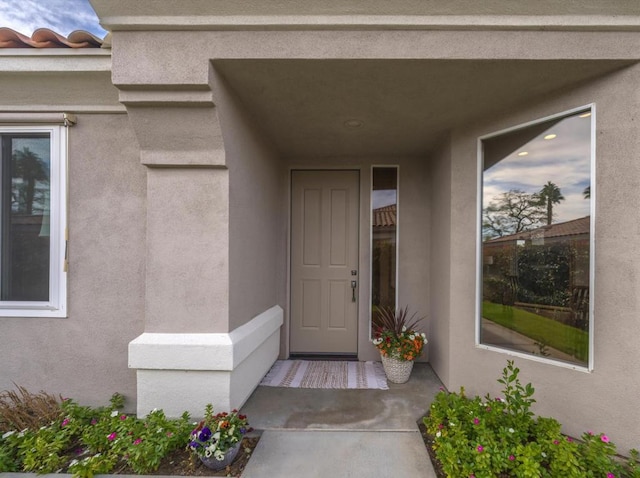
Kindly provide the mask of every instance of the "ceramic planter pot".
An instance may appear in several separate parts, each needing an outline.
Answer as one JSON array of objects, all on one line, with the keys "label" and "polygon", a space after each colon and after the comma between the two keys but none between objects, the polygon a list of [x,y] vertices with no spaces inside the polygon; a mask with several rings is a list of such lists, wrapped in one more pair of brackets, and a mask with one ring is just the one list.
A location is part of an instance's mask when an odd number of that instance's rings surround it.
[{"label": "ceramic planter pot", "polygon": [[240,449],[241,441],[239,441],[234,447],[229,449],[224,455],[223,460],[218,460],[213,456],[210,457],[200,456],[200,460],[206,467],[211,469],[217,471],[221,470],[232,463]]},{"label": "ceramic planter pot", "polygon": [[387,356],[381,354],[381,357],[384,370],[388,380],[394,383],[402,384],[408,381],[413,367],[414,361],[403,361]]}]

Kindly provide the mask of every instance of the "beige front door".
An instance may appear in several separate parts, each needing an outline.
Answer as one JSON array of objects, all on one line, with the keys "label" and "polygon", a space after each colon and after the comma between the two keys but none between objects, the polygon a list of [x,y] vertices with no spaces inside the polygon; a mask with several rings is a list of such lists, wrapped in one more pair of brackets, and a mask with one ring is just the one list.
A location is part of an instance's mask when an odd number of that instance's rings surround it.
[{"label": "beige front door", "polygon": [[357,300],[360,283],[358,269],[359,189],[359,171],[292,171],[291,280],[291,332],[290,353],[315,354],[357,354]]}]

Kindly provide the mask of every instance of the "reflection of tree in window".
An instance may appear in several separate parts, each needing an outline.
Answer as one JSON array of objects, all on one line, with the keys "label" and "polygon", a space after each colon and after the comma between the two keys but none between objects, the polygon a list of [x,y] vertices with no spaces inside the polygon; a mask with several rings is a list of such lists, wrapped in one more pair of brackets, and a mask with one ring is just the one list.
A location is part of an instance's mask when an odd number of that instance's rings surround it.
[{"label": "reflection of tree in window", "polygon": [[13,180],[12,203],[12,210],[16,212],[28,215],[33,215],[33,210],[34,202],[40,205],[40,213],[44,207],[45,198],[47,190],[43,190],[43,188],[36,188],[36,184],[49,184],[49,170],[47,165],[40,157],[25,146],[22,150],[13,151],[13,161],[12,176]]},{"label": "reflection of tree in window", "polygon": [[483,139],[482,292],[481,342],[487,344],[583,365],[588,363],[590,266],[590,200],[590,182],[591,160],[591,120],[581,117],[578,113]]},{"label": "reflection of tree in window", "polygon": [[49,162],[50,140],[49,135],[2,134],[2,201],[0,283],[1,299],[7,301],[49,301],[49,273],[50,251],[49,225],[50,177]]}]

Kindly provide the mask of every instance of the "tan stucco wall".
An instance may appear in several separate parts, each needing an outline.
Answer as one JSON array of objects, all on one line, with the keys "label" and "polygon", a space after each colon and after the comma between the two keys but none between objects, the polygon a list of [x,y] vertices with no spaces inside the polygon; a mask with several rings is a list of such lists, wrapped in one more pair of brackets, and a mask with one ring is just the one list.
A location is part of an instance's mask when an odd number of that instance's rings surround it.
[{"label": "tan stucco wall", "polygon": [[[640,287],[640,244],[637,239],[640,192],[638,187],[640,143],[636,132],[640,99],[637,94],[637,86],[640,82],[640,66],[636,65],[569,91],[565,91],[535,104],[524,105],[518,111],[472,127],[453,131],[451,149],[451,197],[450,246],[443,242],[432,249],[432,255],[449,254],[450,262],[448,295],[445,302],[433,304],[450,324],[449,351],[432,348],[432,362],[450,390],[463,385],[469,394],[499,394],[500,386],[495,382],[510,356],[477,348],[475,344],[476,271],[477,203],[477,138],[482,135],[594,102],[596,106],[596,157],[595,268],[594,369],[589,373],[516,357],[523,382],[531,381],[536,388],[536,414],[558,417],[569,434],[579,435],[585,431],[606,432],[622,451],[638,446],[639,416],[636,411],[640,391],[638,341],[634,339],[639,307],[637,291]],[[447,273],[447,264],[434,260],[433,277]],[[446,207],[446,198],[442,198],[433,208]]]},{"label": "tan stucco wall", "polygon": [[286,278],[286,209],[287,185],[284,166],[273,147],[246,111],[222,76],[215,74],[215,100],[218,108],[225,149],[225,156],[229,178],[229,331],[233,330],[274,305],[284,306]]},{"label": "tan stucco wall", "polygon": [[444,384],[449,382],[450,356],[450,296],[449,291],[450,287],[451,241],[451,151],[450,140],[448,136],[430,159],[429,168],[429,197],[432,213],[429,227],[430,245],[430,265],[429,324],[429,336],[430,363]]},{"label": "tan stucco wall", "polygon": [[139,161],[139,152],[126,115],[78,115],[78,124],[69,130],[69,216],[68,318],[0,318],[0,390],[13,389],[13,382],[35,392],[42,390],[78,400],[82,404],[105,405],[114,392],[125,394],[128,410],[135,410],[136,385],[135,373],[127,368],[127,343],[143,331],[144,305],[146,173]]}]

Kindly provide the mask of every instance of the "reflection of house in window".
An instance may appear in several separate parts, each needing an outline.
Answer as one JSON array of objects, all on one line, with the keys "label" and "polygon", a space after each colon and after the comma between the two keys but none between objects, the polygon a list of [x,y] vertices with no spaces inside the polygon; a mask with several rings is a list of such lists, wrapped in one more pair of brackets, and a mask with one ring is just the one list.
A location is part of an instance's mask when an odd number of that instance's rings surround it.
[{"label": "reflection of house in window", "polygon": [[392,204],[372,210],[372,271],[373,279],[372,301],[375,305],[395,307],[396,261],[396,236],[397,204]]},{"label": "reflection of house in window", "polygon": [[483,262],[484,286],[483,295],[485,300],[533,310],[547,316],[553,311],[552,317],[585,329],[588,325],[590,222],[590,215],[573,220],[549,225],[532,230],[488,240],[483,243]]}]

